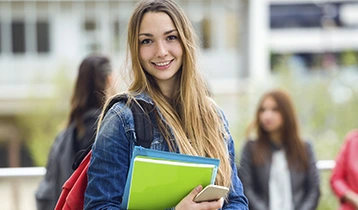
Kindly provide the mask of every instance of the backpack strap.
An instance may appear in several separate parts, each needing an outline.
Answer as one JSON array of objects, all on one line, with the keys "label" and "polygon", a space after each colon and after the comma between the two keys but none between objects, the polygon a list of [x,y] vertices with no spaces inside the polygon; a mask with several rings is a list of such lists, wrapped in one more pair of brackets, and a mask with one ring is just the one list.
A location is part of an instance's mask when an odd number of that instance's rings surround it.
[{"label": "backpack strap", "polygon": [[150,118],[153,114],[153,107],[149,104],[142,101],[139,101],[140,107],[135,101],[131,101],[130,107],[132,111],[134,120],[136,137],[137,141],[135,143],[136,146],[141,146],[149,149],[153,139],[153,127],[152,122]]},{"label": "backpack strap", "polygon": [[[153,106],[143,101],[137,101],[131,100],[129,107],[133,114],[135,131],[137,140],[135,143],[136,146],[141,146],[147,148],[149,148],[152,142],[153,138],[153,126],[151,120],[151,116],[153,116],[155,110]],[[75,156],[74,161],[72,167],[73,170],[76,170],[86,156],[92,149],[93,143],[85,149],[78,152]],[[111,98],[109,103],[105,109],[104,114],[106,114],[111,107],[116,103],[120,101],[127,102],[128,99],[126,95],[122,94],[123,95],[117,95]]]},{"label": "backpack strap", "polygon": [[79,151],[75,154],[74,160],[72,165],[72,169],[75,170],[79,167],[81,163],[89,152],[91,151],[93,144],[92,142],[87,148]]}]

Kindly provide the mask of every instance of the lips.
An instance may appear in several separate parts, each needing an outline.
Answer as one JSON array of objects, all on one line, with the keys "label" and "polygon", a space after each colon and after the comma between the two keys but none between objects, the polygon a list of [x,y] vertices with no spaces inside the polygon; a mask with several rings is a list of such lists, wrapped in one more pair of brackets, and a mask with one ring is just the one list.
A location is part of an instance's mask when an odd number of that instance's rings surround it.
[{"label": "lips", "polygon": [[154,62],[151,63],[157,68],[160,69],[164,69],[168,68],[173,61],[174,60],[170,60],[170,61]]},{"label": "lips", "polygon": [[262,123],[266,126],[268,126],[272,125],[272,122],[271,121],[265,121]]},{"label": "lips", "polygon": [[159,66],[163,66],[167,65],[172,61],[168,61],[164,62],[160,62],[152,63],[155,65]]}]

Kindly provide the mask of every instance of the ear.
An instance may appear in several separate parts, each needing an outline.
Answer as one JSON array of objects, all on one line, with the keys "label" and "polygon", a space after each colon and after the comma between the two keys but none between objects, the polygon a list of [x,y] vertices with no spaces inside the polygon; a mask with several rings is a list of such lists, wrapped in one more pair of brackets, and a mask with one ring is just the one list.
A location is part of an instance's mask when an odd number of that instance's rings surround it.
[{"label": "ear", "polygon": [[110,74],[106,77],[106,87],[108,88],[112,86],[113,86],[113,74],[112,73]]},{"label": "ear", "polygon": [[117,91],[116,90],[114,79],[114,77],[113,73],[109,75],[108,75],[106,79],[106,92],[107,98],[111,97],[112,95],[116,94]]}]

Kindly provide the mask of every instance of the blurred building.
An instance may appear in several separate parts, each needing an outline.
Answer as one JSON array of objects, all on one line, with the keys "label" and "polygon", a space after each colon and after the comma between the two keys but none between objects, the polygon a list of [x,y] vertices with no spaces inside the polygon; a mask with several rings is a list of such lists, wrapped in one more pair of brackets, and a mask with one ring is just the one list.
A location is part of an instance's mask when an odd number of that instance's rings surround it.
[{"label": "blurred building", "polygon": [[[220,104],[225,111],[230,111],[227,115],[230,122],[241,119],[234,112],[240,108],[250,111],[251,107],[238,107],[236,93],[250,88],[250,83],[263,84],[260,80],[269,80],[276,59],[288,55],[293,59],[298,60],[301,66],[308,71],[317,68],[328,69],[335,65],[356,59],[358,55],[358,11],[357,0],[176,0],[182,7],[194,25],[201,42],[201,68],[214,94],[223,96],[225,104]],[[114,63],[114,67],[118,69],[124,57],[125,47],[126,27],[128,19],[136,0],[0,0],[0,167],[33,166],[31,156],[24,143],[28,140],[19,127],[16,115],[41,110],[44,101],[50,100],[57,95],[55,79],[63,74],[74,79],[80,61],[90,52],[99,52],[109,55]],[[1,204],[4,209],[35,209],[33,192],[39,181],[24,180],[25,175],[17,179],[1,178],[0,183],[3,194]],[[46,127],[42,132],[47,133]]]},{"label": "blurred building", "polygon": [[[358,57],[358,29],[358,4],[351,0],[239,0],[177,0],[191,20],[200,39],[201,55],[200,59],[202,70],[214,94],[226,94],[241,91],[250,85],[246,81],[259,78],[266,80],[278,57],[288,55],[296,59],[306,70],[314,69],[318,63],[319,68],[329,68],[342,62],[342,56],[347,54],[352,58]],[[15,116],[21,113],[37,111],[43,102],[57,95],[54,80],[60,75],[66,75],[70,78],[74,78],[80,61],[90,52],[100,52],[108,55],[112,58],[115,68],[119,68],[124,58],[126,29],[128,19],[136,0],[36,0],[28,1],[14,0],[10,1],[0,1],[0,152],[0,166],[24,166],[31,165],[26,150],[23,145],[26,140],[16,123]],[[237,110],[235,102],[230,102],[232,107],[227,109]],[[235,114],[229,114],[229,120],[236,119]]]},{"label": "blurred building", "polygon": [[[99,52],[107,54],[112,58],[115,68],[119,67],[124,57],[127,21],[134,5],[138,1],[132,0],[42,0],[25,1],[13,0],[11,1],[0,1],[0,146],[2,156],[0,160],[0,167],[9,166],[26,166],[31,164],[24,161],[29,157],[22,151],[24,139],[16,124],[15,116],[20,113],[33,112],[39,109],[43,101],[55,96],[56,92],[54,80],[58,75],[65,74],[74,79],[80,60],[90,52]],[[238,49],[239,45],[238,32],[238,2],[234,0],[217,1],[213,0],[179,0],[178,2],[189,16],[200,38],[202,51],[201,63],[206,77],[215,92],[235,90],[239,76]],[[21,156],[25,156],[22,161]]]},{"label": "blurred building", "polygon": [[[281,55],[291,55],[294,60],[302,67],[307,70],[330,70],[342,65],[350,65],[358,62],[358,2],[353,0],[270,0],[270,34],[269,45],[273,60]],[[273,61],[271,67],[275,64]]]}]

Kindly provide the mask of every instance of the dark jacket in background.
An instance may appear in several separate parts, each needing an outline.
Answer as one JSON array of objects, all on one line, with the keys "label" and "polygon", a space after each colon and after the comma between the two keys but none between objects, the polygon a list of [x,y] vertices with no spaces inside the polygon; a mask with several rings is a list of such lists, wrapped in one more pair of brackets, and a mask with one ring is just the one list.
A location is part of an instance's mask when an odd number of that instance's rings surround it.
[{"label": "dark jacket in background", "polygon": [[[264,164],[259,166],[254,166],[252,156],[252,148],[256,146],[256,141],[248,141],[243,148],[240,161],[240,165],[238,167],[238,174],[244,186],[244,192],[249,201],[249,206],[250,210],[269,210],[269,184],[271,161],[272,157],[270,156],[266,158]],[[317,207],[320,194],[320,184],[319,173],[316,164],[316,160],[311,145],[307,142],[305,142],[306,149],[309,163],[309,167],[307,171],[299,171],[289,168],[290,177],[292,190],[292,194],[294,210],[315,210]],[[271,150],[276,150],[273,146]]]},{"label": "dark jacket in background", "polygon": [[75,155],[78,151],[87,148],[94,140],[96,132],[97,122],[100,112],[100,110],[90,110],[83,116],[85,130],[84,137],[78,138],[75,123],[70,124],[67,128],[63,130],[57,135],[49,153],[48,160],[46,167],[46,172],[35,193],[37,209],[40,210],[47,210],[54,209],[61,192],[64,182],[70,177],[73,172],[72,166]]}]

